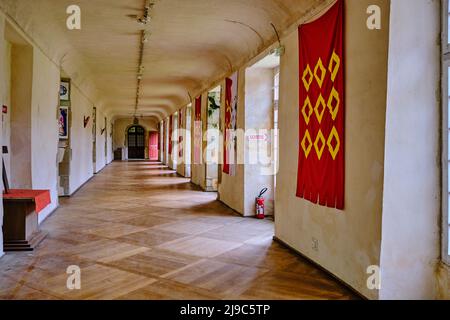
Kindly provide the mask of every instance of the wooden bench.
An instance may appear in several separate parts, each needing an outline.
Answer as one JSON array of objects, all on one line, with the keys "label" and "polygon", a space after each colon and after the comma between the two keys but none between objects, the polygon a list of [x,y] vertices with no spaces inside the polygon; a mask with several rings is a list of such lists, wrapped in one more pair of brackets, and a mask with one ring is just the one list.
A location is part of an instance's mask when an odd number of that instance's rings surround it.
[{"label": "wooden bench", "polygon": [[33,251],[39,243],[44,239],[47,234],[39,230],[38,215],[41,211],[49,205],[51,201],[49,190],[24,190],[12,189],[7,193],[3,193],[4,219],[3,225],[4,245],[4,251]]}]

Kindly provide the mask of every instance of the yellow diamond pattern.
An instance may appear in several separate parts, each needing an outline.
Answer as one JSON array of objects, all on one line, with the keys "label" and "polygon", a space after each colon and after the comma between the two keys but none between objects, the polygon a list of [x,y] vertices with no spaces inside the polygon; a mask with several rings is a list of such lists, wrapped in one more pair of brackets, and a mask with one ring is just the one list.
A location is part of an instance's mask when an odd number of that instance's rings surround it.
[{"label": "yellow diamond pattern", "polygon": [[[335,160],[340,149],[340,140],[339,135],[335,127],[333,126],[332,130],[328,139],[327,143],[329,151],[334,161]],[[334,148],[332,144],[334,138],[336,144]]]},{"label": "yellow diamond pattern", "polygon": [[313,74],[309,65],[308,64],[303,73],[302,80],[307,92],[309,91],[311,84],[313,80]]},{"label": "yellow diamond pattern", "polygon": [[311,138],[311,137],[308,130],[307,129],[304,137],[301,143],[301,146],[304,152],[306,158],[308,158],[309,155],[311,151],[313,144]]},{"label": "yellow diamond pattern", "polygon": [[341,62],[339,57],[336,53],[334,50],[330,61],[328,70],[329,70],[331,74],[331,78],[333,82],[335,81],[338,71],[339,71]]},{"label": "yellow diamond pattern", "polygon": [[326,106],[325,101],[321,94],[320,94],[315,106],[314,111],[319,123],[321,123],[323,117],[326,109]]},{"label": "yellow diamond pattern", "polygon": [[335,88],[333,87],[332,91],[329,97],[327,105],[331,114],[333,121],[336,120],[337,115],[339,110],[340,105],[340,101],[339,94]]},{"label": "yellow diamond pattern", "polygon": [[[325,79],[326,74],[326,70],[323,65],[321,58],[319,58],[319,59],[314,70],[314,76],[320,88],[322,88],[322,85]],[[319,76],[319,72],[320,70],[320,74]]]},{"label": "yellow diamond pattern", "polygon": [[[314,143],[314,146],[319,160],[321,160],[322,155],[325,148],[326,141],[324,136],[321,130],[319,130],[318,134]],[[320,142],[320,147],[319,145]]]},{"label": "yellow diamond pattern", "polygon": [[[310,133],[307,129],[301,142],[301,146],[307,159],[310,154],[313,147],[320,161],[327,146],[333,160],[336,160],[341,146],[340,138],[337,130],[334,125],[327,140],[320,128],[317,135],[313,143]],[[320,125],[322,121],[327,108],[330,113],[333,121],[335,121],[339,112],[340,106],[340,99],[339,92],[333,87],[326,103],[324,97],[320,93],[313,109],[309,95],[306,97],[301,112],[308,126],[314,113]],[[306,90],[308,93],[314,78],[321,89],[325,80],[327,72],[322,62],[320,57],[313,72],[308,64],[303,73],[302,80]],[[328,66],[332,82],[335,82],[336,78],[341,66],[341,60],[334,50]]]},{"label": "yellow diamond pattern", "polygon": [[313,113],[313,109],[309,98],[308,96],[305,100],[303,107],[301,111],[307,125],[309,124],[311,116]]}]

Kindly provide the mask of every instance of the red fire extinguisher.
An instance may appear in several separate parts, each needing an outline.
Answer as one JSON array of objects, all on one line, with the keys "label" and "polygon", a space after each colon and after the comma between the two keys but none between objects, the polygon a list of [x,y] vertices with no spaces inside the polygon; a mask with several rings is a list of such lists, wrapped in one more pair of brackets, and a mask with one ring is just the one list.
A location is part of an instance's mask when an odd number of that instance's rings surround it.
[{"label": "red fire extinguisher", "polygon": [[265,189],[262,189],[259,195],[256,199],[256,218],[259,219],[264,219],[265,217],[265,203],[264,205],[265,200],[263,196],[268,190],[268,188],[263,188]]}]

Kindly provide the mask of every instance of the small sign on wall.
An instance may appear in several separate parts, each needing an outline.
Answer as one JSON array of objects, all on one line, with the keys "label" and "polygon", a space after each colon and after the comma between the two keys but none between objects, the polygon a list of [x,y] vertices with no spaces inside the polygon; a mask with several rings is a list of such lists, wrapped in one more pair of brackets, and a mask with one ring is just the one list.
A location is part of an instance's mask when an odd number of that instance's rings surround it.
[{"label": "small sign on wall", "polygon": [[247,136],[249,142],[250,141],[268,141],[268,137],[267,134],[252,134]]}]

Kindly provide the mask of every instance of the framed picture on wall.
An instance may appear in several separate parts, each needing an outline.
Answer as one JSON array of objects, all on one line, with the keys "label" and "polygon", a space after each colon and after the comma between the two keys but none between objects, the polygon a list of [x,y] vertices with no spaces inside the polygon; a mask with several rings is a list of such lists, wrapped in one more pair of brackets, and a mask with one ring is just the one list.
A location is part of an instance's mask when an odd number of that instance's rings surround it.
[{"label": "framed picture on wall", "polygon": [[70,80],[68,79],[61,79],[60,88],[60,100],[63,101],[70,101]]},{"label": "framed picture on wall", "polygon": [[68,107],[62,106],[59,109],[58,125],[59,127],[59,138],[62,139],[68,139],[69,135],[69,130],[68,126],[69,122],[68,121],[69,115],[69,111]]}]

